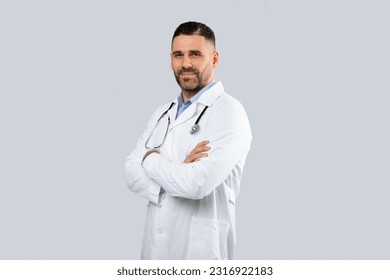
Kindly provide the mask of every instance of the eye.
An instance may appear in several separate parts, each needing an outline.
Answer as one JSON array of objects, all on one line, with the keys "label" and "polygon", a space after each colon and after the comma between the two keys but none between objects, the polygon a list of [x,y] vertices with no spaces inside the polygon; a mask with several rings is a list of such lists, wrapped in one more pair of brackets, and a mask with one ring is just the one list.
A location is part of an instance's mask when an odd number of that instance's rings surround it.
[{"label": "eye", "polygon": [[182,57],[184,55],[181,53],[174,53],[173,57],[174,56],[176,58]]}]

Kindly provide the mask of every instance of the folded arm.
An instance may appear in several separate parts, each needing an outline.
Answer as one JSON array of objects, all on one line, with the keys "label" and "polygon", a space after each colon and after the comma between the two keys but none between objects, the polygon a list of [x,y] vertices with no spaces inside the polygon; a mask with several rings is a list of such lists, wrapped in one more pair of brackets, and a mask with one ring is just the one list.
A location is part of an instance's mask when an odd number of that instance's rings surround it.
[{"label": "folded arm", "polygon": [[159,110],[157,110],[148,121],[148,124],[146,129],[138,140],[135,148],[126,159],[125,168],[125,175],[127,184],[131,191],[132,191],[152,202],[156,204],[159,204],[160,185],[150,178],[146,173],[144,169],[141,164],[143,157],[147,151],[145,147],[145,142],[153,127],[157,120],[158,116]]},{"label": "folded arm", "polygon": [[240,110],[233,110],[234,113],[219,112],[214,118],[210,119],[207,129],[206,137],[210,142],[210,150],[207,157],[201,158],[200,160],[189,163],[171,161],[157,153],[153,153],[149,154],[143,163],[143,168],[148,176],[164,188],[169,195],[192,199],[200,199],[212,192],[214,188],[221,184],[229,175],[241,158],[245,158],[249,150],[251,139],[251,134],[249,124],[244,110],[240,106]]}]

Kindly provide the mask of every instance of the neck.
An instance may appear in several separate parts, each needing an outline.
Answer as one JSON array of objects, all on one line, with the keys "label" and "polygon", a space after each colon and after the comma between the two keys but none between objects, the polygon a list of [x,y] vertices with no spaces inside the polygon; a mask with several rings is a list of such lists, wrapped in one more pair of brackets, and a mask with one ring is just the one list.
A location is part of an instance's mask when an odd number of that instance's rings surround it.
[{"label": "neck", "polygon": [[183,102],[184,103],[190,99],[198,93],[201,89],[197,90],[191,91],[182,91],[182,95],[181,93]]}]

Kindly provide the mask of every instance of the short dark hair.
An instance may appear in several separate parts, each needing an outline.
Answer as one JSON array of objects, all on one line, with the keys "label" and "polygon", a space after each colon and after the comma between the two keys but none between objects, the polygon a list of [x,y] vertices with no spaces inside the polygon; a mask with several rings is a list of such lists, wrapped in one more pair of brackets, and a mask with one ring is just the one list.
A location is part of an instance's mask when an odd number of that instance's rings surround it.
[{"label": "short dark hair", "polygon": [[180,24],[178,27],[177,27],[173,35],[171,44],[172,43],[173,43],[174,38],[180,35],[199,35],[203,37],[212,43],[213,46],[215,47],[216,44],[215,35],[212,29],[206,25],[202,23],[191,21]]}]

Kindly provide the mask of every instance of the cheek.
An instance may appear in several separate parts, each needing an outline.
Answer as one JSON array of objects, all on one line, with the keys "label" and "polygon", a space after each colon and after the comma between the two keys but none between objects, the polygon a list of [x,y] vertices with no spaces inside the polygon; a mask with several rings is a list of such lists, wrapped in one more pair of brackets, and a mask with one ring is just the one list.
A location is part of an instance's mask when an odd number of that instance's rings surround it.
[{"label": "cheek", "polygon": [[201,63],[197,65],[196,64],[197,69],[201,70],[202,71],[203,71],[208,68],[209,68],[209,64],[205,62]]},{"label": "cheek", "polygon": [[174,69],[177,67],[178,62],[173,59],[170,60],[171,68]]},{"label": "cheek", "polygon": [[181,65],[179,63],[171,62],[171,69],[175,71],[176,73],[180,68],[181,70]]},{"label": "cheek", "polygon": [[202,72],[210,72],[212,70],[213,66],[214,65],[210,63],[206,63],[208,64],[203,65],[202,71],[203,70]]}]

